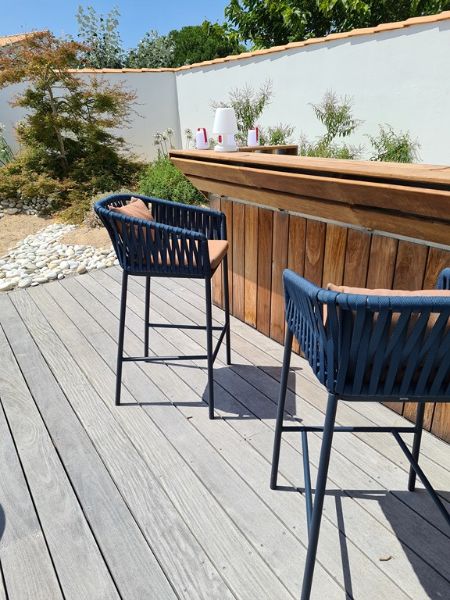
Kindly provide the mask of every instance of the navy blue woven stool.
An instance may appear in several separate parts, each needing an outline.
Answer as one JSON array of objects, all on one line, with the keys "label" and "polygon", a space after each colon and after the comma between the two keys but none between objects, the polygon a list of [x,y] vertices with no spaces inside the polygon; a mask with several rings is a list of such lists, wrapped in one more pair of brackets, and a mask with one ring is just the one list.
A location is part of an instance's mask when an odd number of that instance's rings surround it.
[{"label": "navy blue woven stool", "polygon": [[[208,370],[208,401],[210,418],[214,419],[214,398],[213,365],[222,342],[226,339],[226,363],[231,364],[229,302],[226,230],[226,218],[222,212],[134,194],[119,194],[109,196],[95,204],[95,211],[107,229],[120,264],[123,270],[119,329],[115,403],[120,405],[122,370],[123,363],[129,361],[153,362],[206,359]],[[205,283],[206,311],[206,326],[149,323],[150,303],[150,283],[152,277],[174,277],[204,279]],[[149,357],[149,327],[201,329],[206,330],[207,354]],[[144,356],[123,356],[126,309],[128,275],[145,277]],[[225,322],[223,326],[212,327],[212,316],[211,277],[222,263]],[[135,199],[142,200],[151,212],[151,220],[129,216],[113,209],[127,205]],[[213,348],[213,330],[221,331],[217,343]]]},{"label": "navy blue woven stool", "polygon": [[[276,427],[270,487],[276,490],[282,432],[288,431],[300,432],[303,449],[303,462],[308,532],[309,540],[301,596],[302,600],[310,598],[333,435],[336,432],[380,432],[392,434],[410,463],[408,488],[412,492],[418,476],[450,528],[450,515],[419,465],[419,458],[425,402],[450,402],[450,296],[439,295],[431,296],[406,295],[389,296],[336,292],[319,288],[290,270],[286,270],[283,275],[285,294],[286,320],[286,335]],[[328,391],[328,401],[324,426],[283,425],[283,420],[293,336],[297,339],[315,375]],[[416,425],[400,427],[382,427],[334,426],[338,400],[355,401],[405,401],[417,403]],[[323,432],[317,479],[313,502],[308,449],[308,432]],[[450,268],[440,273],[437,289],[450,289]],[[413,433],[412,450],[408,448],[401,436],[405,433]]]}]

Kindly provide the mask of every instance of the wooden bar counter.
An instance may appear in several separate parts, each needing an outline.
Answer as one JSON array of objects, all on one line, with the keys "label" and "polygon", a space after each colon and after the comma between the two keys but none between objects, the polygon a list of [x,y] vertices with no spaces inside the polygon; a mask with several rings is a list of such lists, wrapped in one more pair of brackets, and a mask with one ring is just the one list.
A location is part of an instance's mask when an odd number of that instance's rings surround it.
[{"label": "wooden bar counter", "polygon": [[[450,167],[434,165],[412,165],[299,157],[249,152],[219,153],[212,151],[174,151],[170,158],[200,191],[209,197],[211,206],[226,212],[230,246],[229,275],[233,315],[282,343],[284,332],[282,273],[287,266],[319,285],[332,283],[377,288],[421,289],[433,287],[440,269],[450,266]],[[450,442],[450,405],[427,406],[426,426],[438,436]],[[414,419],[415,405],[391,405],[410,419]],[[214,299],[219,306],[222,302],[221,277],[215,276]]]}]

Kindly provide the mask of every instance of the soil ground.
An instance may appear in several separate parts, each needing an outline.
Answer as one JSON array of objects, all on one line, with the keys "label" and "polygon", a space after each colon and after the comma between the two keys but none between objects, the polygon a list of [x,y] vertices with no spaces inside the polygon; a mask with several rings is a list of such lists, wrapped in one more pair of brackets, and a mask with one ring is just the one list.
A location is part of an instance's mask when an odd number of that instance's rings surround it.
[{"label": "soil ground", "polygon": [[[45,218],[32,215],[6,215],[0,219],[0,257],[7,253],[8,249],[13,248],[16,244],[29,235],[37,233],[40,230],[55,222],[55,218]],[[61,237],[61,243],[70,244],[91,245],[95,247],[108,247],[110,244],[110,240],[106,230],[103,228],[92,229],[81,226]]]},{"label": "soil ground", "polygon": [[53,223],[55,219],[49,218],[44,218],[33,215],[27,215],[20,214],[16,215],[6,215],[0,219],[0,256],[3,256],[11,248],[27,236],[35,233]]},{"label": "soil ground", "polygon": [[90,245],[99,248],[108,247],[112,244],[105,228],[89,228],[81,226],[61,237],[61,243],[68,244],[73,244]]}]

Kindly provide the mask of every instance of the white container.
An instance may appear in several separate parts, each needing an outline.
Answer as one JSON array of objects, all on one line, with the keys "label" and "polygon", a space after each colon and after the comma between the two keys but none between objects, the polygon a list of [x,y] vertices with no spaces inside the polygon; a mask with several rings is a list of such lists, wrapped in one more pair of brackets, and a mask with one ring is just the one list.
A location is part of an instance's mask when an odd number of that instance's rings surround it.
[{"label": "white container", "polygon": [[218,134],[218,143],[213,150],[220,152],[228,152],[237,151],[237,147],[234,136],[238,132],[236,116],[233,108],[226,107],[216,108],[215,120],[214,120],[213,133]]},{"label": "white container", "polygon": [[248,146],[251,147],[255,146],[259,146],[259,131],[258,127],[255,127],[255,128],[248,130],[247,143]]},{"label": "white container", "polygon": [[195,145],[196,149],[201,150],[205,150],[209,148],[209,144],[206,129],[204,128],[198,128],[196,133],[195,136]]}]

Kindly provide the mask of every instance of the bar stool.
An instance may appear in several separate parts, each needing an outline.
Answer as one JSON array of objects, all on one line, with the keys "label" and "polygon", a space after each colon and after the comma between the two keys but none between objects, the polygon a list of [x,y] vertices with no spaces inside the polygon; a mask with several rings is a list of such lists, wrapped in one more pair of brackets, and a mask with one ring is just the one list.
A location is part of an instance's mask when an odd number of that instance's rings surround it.
[{"label": "bar stool", "polygon": [[[334,432],[377,432],[392,434],[410,463],[408,490],[414,492],[417,475],[450,528],[450,515],[419,465],[419,458],[425,407],[425,402],[450,402],[450,269],[444,269],[439,276],[436,290],[414,292],[349,288],[330,285],[328,290],[319,288],[290,270],[286,270],[283,275],[286,313],[286,337],[274,445],[270,487],[276,490],[282,432],[288,431],[301,432],[308,534],[309,539],[302,587],[301,600],[310,598],[333,436]],[[324,426],[283,425],[284,410],[292,345],[295,336],[316,377],[329,393]],[[402,427],[334,426],[338,400],[353,401],[378,401],[417,402],[416,425]],[[323,432],[317,479],[313,503],[307,435],[312,432]],[[408,448],[401,435],[405,433],[413,433],[412,451]]]},{"label": "bar stool", "polygon": [[[108,231],[120,265],[123,269],[119,326],[115,404],[120,405],[122,372],[123,363],[130,361],[152,362],[206,359],[208,372],[208,392],[209,418],[214,419],[214,396],[213,365],[225,337],[226,343],[226,362],[231,365],[229,302],[226,226],[226,216],[221,212],[140,195],[115,194],[96,202],[94,209]],[[150,283],[152,277],[174,277],[203,279],[205,283],[206,315],[206,326],[149,323],[150,301]],[[149,357],[149,327],[201,329],[206,330],[207,354]],[[144,356],[123,356],[128,276],[145,276]],[[212,327],[211,277],[222,263],[225,318],[224,326]],[[213,348],[213,330],[221,331],[217,343]]]}]

